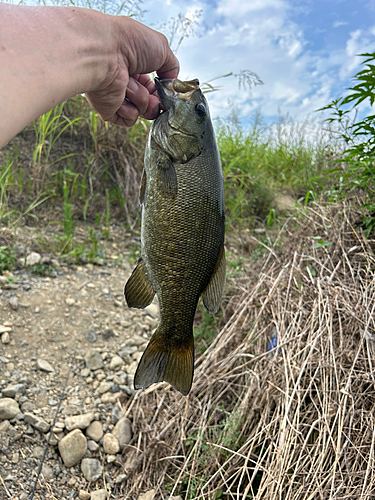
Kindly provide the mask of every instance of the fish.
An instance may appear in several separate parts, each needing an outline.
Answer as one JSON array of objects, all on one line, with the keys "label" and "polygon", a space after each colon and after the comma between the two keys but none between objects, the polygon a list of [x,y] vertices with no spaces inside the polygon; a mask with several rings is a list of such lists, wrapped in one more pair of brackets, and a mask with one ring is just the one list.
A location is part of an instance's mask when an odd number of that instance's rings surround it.
[{"label": "fish", "polygon": [[160,318],[156,329],[138,364],[134,379],[134,389],[146,388],[155,383],[166,381],[186,397],[192,386],[194,367],[194,348],[193,323],[200,296],[206,309],[213,315],[219,310],[224,289],[226,270],[224,243],[225,221],[224,187],[221,163],[207,101],[197,79],[186,81],[156,78],[155,84],[164,109],[152,124],[145,150],[144,167],[140,190],[140,202],[142,206],[141,233],[141,255],[123,290],[128,307],[146,308],[157,294],[159,304]]}]

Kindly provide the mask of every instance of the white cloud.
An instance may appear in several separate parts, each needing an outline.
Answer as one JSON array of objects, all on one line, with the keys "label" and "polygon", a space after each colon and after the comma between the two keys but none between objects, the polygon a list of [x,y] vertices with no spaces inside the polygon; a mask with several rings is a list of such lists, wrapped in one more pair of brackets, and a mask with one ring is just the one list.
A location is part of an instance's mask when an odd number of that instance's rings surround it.
[{"label": "white cloud", "polygon": [[[333,99],[342,95],[349,78],[360,63],[360,59],[355,55],[361,52],[375,50],[375,26],[367,29],[352,29],[346,43],[328,50],[324,48],[316,49],[299,24],[293,21],[295,6],[294,0],[218,0],[216,4],[204,2],[209,0],[179,0],[168,5],[145,0],[145,9],[151,8],[151,20],[166,19],[199,8],[203,9],[202,22],[196,36],[185,40],[178,53],[181,64],[181,78],[198,77],[202,83],[230,72],[238,73],[245,69],[255,71],[266,85],[243,91],[238,89],[238,81],[233,77],[213,82],[221,86],[221,90],[208,95],[212,117],[228,115],[228,101],[238,109],[240,116],[246,118],[260,108],[263,115],[271,117],[276,115],[279,108],[282,112],[301,119],[308,114],[313,115],[315,110],[326,105]],[[318,41],[324,34],[321,25],[313,26],[311,30]],[[336,21],[335,27],[343,25],[344,21]]]},{"label": "white cloud", "polygon": [[350,33],[348,41],[346,43],[345,54],[346,52],[346,60],[341,69],[340,73],[340,77],[344,79],[352,76],[363,59],[358,57],[359,54],[371,52],[375,52],[375,25],[367,30],[358,29]]},{"label": "white cloud", "polygon": [[347,25],[350,23],[343,21],[335,21],[333,24],[333,28],[338,28],[338,27]]}]

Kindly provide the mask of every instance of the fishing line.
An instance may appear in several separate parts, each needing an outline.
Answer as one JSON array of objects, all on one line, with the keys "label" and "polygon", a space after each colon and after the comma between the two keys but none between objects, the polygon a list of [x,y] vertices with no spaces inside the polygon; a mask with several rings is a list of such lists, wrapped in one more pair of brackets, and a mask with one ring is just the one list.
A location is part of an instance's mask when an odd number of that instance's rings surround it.
[{"label": "fishing line", "polygon": [[57,418],[64,398],[70,374],[75,363],[78,346],[81,340],[82,334],[83,329],[81,327],[81,334],[77,340],[75,348],[71,359],[69,368],[62,391],[59,401],[49,433],[47,441],[41,460],[31,493],[28,500],[33,500],[36,489],[40,476],[43,465],[47,454],[50,441]]}]

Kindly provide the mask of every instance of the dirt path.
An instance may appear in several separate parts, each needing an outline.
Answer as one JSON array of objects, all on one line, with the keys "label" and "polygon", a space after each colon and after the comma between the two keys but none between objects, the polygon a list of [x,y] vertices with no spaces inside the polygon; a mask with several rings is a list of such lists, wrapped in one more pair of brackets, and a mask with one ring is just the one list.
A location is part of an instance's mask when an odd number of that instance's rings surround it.
[{"label": "dirt path", "polygon": [[[125,261],[115,266],[113,252],[127,254],[129,250],[125,239],[119,243],[108,243],[107,253],[108,257],[103,266],[85,265],[74,267],[57,267],[57,277],[32,277],[26,269],[14,274],[11,281],[2,277],[0,285],[0,384],[0,499],[26,500],[30,494],[69,369],[72,364],[65,397],[54,428],[35,498],[46,499],[89,498],[97,500],[115,497],[109,495],[118,491],[131,464],[126,465],[126,446],[131,440],[131,421],[124,419],[121,409],[133,394],[133,377],[138,361],[157,322],[158,308],[155,302],[144,311],[130,310],[124,305],[123,286],[134,265]],[[64,450],[59,443],[65,435],[73,435]],[[65,455],[74,452],[78,461]]]}]

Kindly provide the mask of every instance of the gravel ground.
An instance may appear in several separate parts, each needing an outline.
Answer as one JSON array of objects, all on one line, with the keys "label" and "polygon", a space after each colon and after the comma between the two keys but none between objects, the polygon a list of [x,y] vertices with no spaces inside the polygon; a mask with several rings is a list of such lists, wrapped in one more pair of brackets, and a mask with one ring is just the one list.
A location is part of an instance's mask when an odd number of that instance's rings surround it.
[{"label": "gravel ground", "polygon": [[[158,313],[157,303],[152,303],[146,310],[130,310],[124,305],[123,286],[133,266],[127,262],[117,265],[110,261],[102,261],[103,266],[85,265],[72,268],[53,260],[57,270],[56,277],[31,277],[27,268],[7,277],[0,277],[0,499],[29,500],[49,435],[50,439],[34,499],[70,499],[75,498],[97,500],[120,498],[116,493],[132,467],[126,460],[125,448],[132,441],[132,421],[123,415],[124,408],[134,394],[133,379],[138,362],[157,323]],[[151,490],[140,496],[139,500],[153,500],[155,491]],[[66,382],[66,390],[56,422],[54,418]],[[32,252],[26,249],[23,259],[28,258]],[[52,260],[47,255],[45,262]]]}]

